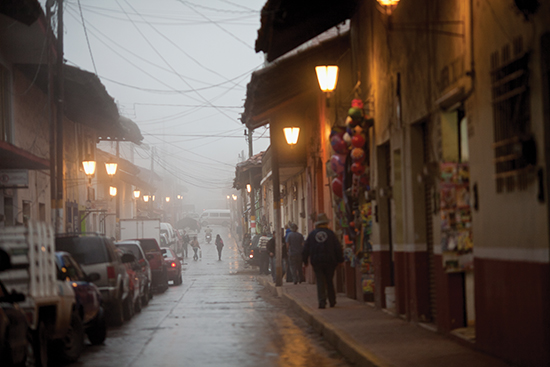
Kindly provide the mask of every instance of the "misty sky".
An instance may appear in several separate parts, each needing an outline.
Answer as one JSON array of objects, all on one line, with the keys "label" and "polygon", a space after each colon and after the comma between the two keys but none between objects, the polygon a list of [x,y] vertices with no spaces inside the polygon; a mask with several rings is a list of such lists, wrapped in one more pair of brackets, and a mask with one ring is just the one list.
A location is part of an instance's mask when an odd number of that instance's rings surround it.
[{"label": "misty sky", "polygon": [[[154,0],[65,0],[65,56],[67,63],[97,74],[119,106],[120,113],[138,123],[148,146],[156,148],[159,160],[154,166],[168,168],[189,190],[187,201],[199,196],[221,196],[219,189],[231,187],[238,156],[243,150],[248,158],[248,148],[240,119],[246,94],[246,85],[250,80],[250,74],[263,65],[263,54],[254,53],[254,44],[260,24],[260,11],[266,0]],[[254,135],[254,153],[265,150],[269,144],[269,132],[259,128]],[[151,150],[137,150],[136,164],[150,168]]]}]

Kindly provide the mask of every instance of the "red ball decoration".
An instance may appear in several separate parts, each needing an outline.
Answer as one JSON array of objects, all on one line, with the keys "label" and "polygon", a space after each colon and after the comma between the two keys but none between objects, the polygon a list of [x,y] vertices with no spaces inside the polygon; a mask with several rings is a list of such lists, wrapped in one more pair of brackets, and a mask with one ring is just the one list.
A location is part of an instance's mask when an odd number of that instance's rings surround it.
[{"label": "red ball decoration", "polygon": [[362,163],[358,162],[356,162],[351,165],[351,170],[354,174],[359,176],[362,175],[365,169],[365,167]]},{"label": "red ball decoration", "polygon": [[334,194],[340,198],[344,197],[343,196],[343,184],[341,179],[340,176],[335,178],[332,181],[331,186]]},{"label": "red ball decoration", "polygon": [[365,139],[362,134],[355,134],[351,139],[351,143],[353,147],[360,148],[362,148],[364,145],[366,140]]},{"label": "red ball decoration", "polygon": [[351,154],[352,160],[355,162],[360,162],[364,160],[365,158],[365,153],[363,149],[361,148],[357,148],[357,147],[352,149]]}]

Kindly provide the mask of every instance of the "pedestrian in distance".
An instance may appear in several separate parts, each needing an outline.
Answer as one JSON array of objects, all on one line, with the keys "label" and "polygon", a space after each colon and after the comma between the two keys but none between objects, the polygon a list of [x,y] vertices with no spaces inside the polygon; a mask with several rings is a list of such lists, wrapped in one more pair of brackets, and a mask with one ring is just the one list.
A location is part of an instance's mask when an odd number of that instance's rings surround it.
[{"label": "pedestrian in distance", "polygon": [[286,243],[288,255],[288,259],[290,267],[290,271],[294,284],[301,283],[304,279],[302,268],[302,258],[304,242],[304,238],[302,234],[299,233],[297,225],[293,223],[290,227],[291,232],[286,235]]},{"label": "pedestrian in distance", "polygon": [[284,274],[286,271],[286,282],[292,282],[293,280],[293,274],[290,268],[290,261],[288,261],[288,257],[286,255],[287,246],[286,246],[288,235],[292,232],[291,228],[293,224],[290,220],[285,226],[283,241],[283,249],[285,249],[285,256],[283,259],[284,262],[283,269]]},{"label": "pedestrian in distance", "polygon": [[184,230],[183,237],[183,250],[182,250],[184,258],[188,258],[188,247],[190,240],[190,238],[188,234]]},{"label": "pedestrian in distance", "polygon": [[215,242],[218,253],[219,261],[221,261],[221,256],[224,245],[223,241],[220,235],[218,234],[217,234]]},{"label": "pedestrian in distance", "polygon": [[[269,261],[271,272],[273,282],[276,282],[276,263],[277,263],[275,255],[276,251],[275,232],[273,232],[273,237],[267,242],[266,246],[267,252],[269,255]],[[286,273],[285,269],[287,268],[287,249],[285,245],[283,245],[282,250],[282,276],[284,277],[285,273]]]},{"label": "pedestrian in distance", "polygon": [[336,306],[336,295],[333,280],[334,273],[338,264],[344,262],[342,247],[337,237],[333,231],[328,228],[329,219],[325,213],[320,213],[315,224],[315,229],[309,233],[305,242],[303,253],[303,260],[306,265],[310,262],[316,275],[317,285],[318,305],[320,309],[324,309],[326,306],[327,295],[329,301],[330,307]]},{"label": "pedestrian in distance", "polygon": [[198,251],[200,248],[200,246],[196,236],[195,235],[193,239],[191,242],[191,246],[194,252],[194,256],[193,257],[194,261],[197,261],[198,259]]}]

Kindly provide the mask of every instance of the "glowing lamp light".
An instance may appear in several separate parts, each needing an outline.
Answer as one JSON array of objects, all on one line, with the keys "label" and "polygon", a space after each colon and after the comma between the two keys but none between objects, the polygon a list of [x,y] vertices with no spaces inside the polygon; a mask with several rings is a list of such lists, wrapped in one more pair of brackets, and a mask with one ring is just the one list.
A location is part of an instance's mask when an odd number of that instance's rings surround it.
[{"label": "glowing lamp light", "polygon": [[165,199],[167,203],[170,202],[170,197],[166,197]]},{"label": "glowing lamp light", "polygon": [[152,196],[152,201],[155,201],[155,195]]},{"label": "glowing lamp light", "polygon": [[400,0],[377,0],[380,5],[385,6],[393,6],[398,4]]},{"label": "glowing lamp light", "polygon": [[106,162],[105,165],[107,173],[110,177],[114,176],[116,173],[118,164],[114,162]]},{"label": "glowing lamp light", "polygon": [[377,0],[379,5],[383,8],[384,12],[388,15],[391,15],[392,12],[398,4],[400,0]]},{"label": "glowing lamp light", "polygon": [[286,140],[289,145],[294,145],[297,143],[300,131],[300,127],[287,127],[283,129],[285,137]]},{"label": "glowing lamp light", "polygon": [[228,195],[225,197],[228,199],[230,199],[230,196]]},{"label": "glowing lamp light", "polygon": [[117,195],[117,188],[112,186],[110,186],[109,191],[110,195],[113,197]]},{"label": "glowing lamp light", "polygon": [[247,184],[246,187],[248,193],[252,192],[251,191],[251,185],[249,184]]},{"label": "glowing lamp light", "polygon": [[135,189],[133,192],[134,196],[134,198],[138,199],[140,197],[141,193],[139,189]]},{"label": "glowing lamp light", "polygon": [[237,196],[233,194],[232,197],[235,202],[237,200]]},{"label": "glowing lamp light", "polygon": [[319,82],[320,88],[323,92],[332,92],[335,88],[337,83],[338,75],[338,66],[331,65],[333,66],[316,66],[316,70],[318,82]]},{"label": "glowing lamp light", "polygon": [[143,195],[143,201],[147,203],[148,201],[149,203],[150,196],[148,195]]},{"label": "glowing lamp light", "polygon": [[90,177],[94,175],[96,167],[96,163],[95,161],[91,159],[87,159],[82,162],[84,171],[86,175]]}]

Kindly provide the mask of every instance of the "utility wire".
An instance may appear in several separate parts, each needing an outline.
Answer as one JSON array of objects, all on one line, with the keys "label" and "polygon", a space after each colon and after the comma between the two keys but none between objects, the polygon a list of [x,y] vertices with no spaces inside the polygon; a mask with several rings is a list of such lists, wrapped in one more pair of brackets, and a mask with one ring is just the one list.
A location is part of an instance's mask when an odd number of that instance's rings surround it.
[{"label": "utility wire", "polygon": [[77,0],[81,18],[84,31],[86,40],[92,63],[96,76],[98,75],[97,70],[92,52],[90,44],[87,30],[83,14],[80,0]]}]

